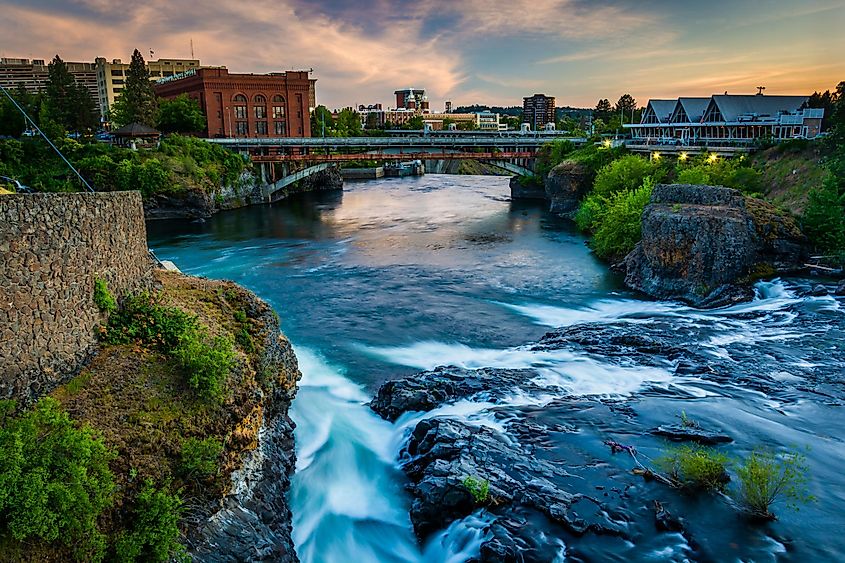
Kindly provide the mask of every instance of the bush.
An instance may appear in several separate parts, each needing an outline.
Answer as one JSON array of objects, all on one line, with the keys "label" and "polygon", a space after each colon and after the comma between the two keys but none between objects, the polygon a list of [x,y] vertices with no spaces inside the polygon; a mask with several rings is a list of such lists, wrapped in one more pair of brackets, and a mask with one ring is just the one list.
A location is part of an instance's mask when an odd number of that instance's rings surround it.
[{"label": "bush", "polygon": [[709,185],[711,182],[710,175],[707,171],[704,166],[696,166],[683,169],[678,173],[677,179],[677,183],[681,184],[704,185]]},{"label": "bush", "polygon": [[49,542],[59,541],[72,549],[77,560],[100,561],[104,555],[105,537],[97,528],[98,517],[112,502],[114,479],[108,465],[114,455],[87,425],[78,429],[56,400],[45,397],[37,403],[33,410],[15,418],[10,417],[11,405],[6,401],[2,406],[2,428],[0,432],[0,526],[14,538],[20,541],[43,540]]},{"label": "bush", "polygon": [[147,480],[135,500],[131,518],[132,524],[130,531],[122,533],[115,543],[115,559],[122,563],[131,563],[137,561],[165,562],[173,559],[182,560],[186,559],[185,548],[178,542],[179,534],[178,524],[182,511],[182,501],[177,494],[171,494],[166,486],[156,489],[151,481]]},{"label": "bush", "polygon": [[597,222],[594,227],[595,231],[591,246],[598,256],[605,258],[620,257],[630,252],[641,239],[642,234],[641,227],[643,210],[650,200],[653,187],[653,182],[647,177],[642,186],[632,191],[622,192],[617,193],[607,200],[604,211],[597,214]]},{"label": "bush", "polygon": [[808,203],[802,218],[802,225],[805,233],[816,248],[823,253],[836,254],[845,253],[845,197],[840,192],[835,177],[829,176],[821,186],[811,189],[809,193]]},{"label": "bush", "polygon": [[222,337],[217,337],[208,342],[208,338],[204,331],[196,331],[185,335],[179,346],[173,351],[173,355],[187,375],[188,383],[202,398],[217,401],[222,401],[224,394],[224,383],[234,363],[234,350],[232,340]]},{"label": "bush", "polygon": [[201,440],[192,437],[185,440],[182,446],[181,455],[181,469],[186,475],[204,477],[212,475],[216,473],[218,468],[218,459],[223,450],[222,444],[217,440],[211,437]]},{"label": "bush", "polygon": [[464,486],[472,496],[475,503],[480,505],[485,504],[489,501],[489,481],[472,476],[466,476],[462,482]]},{"label": "bush", "polygon": [[814,500],[807,490],[808,468],[805,456],[798,454],[786,454],[778,457],[772,451],[754,450],[736,471],[739,482],[739,489],[732,494],[740,507],[752,516],[765,519],[775,519],[774,515],[770,510],[773,504],[780,499],[785,499],[788,507],[798,511],[798,504]]},{"label": "bush", "polygon": [[117,310],[117,304],[115,299],[109,290],[106,281],[99,277],[95,277],[94,282],[94,291],[93,300],[101,312],[109,314]]},{"label": "bush", "polygon": [[579,229],[585,232],[594,232],[596,228],[600,225],[603,218],[606,213],[608,201],[605,197],[594,194],[589,194],[581,203],[574,217],[575,222]]},{"label": "bush", "polygon": [[670,475],[673,480],[685,487],[708,490],[722,490],[729,479],[726,470],[728,460],[725,455],[704,446],[684,445],[674,448],[656,461],[657,466]]},{"label": "bush", "polygon": [[125,344],[133,342],[140,342],[146,345],[155,347],[165,353],[170,353],[177,348],[188,334],[198,331],[199,325],[197,318],[178,308],[161,305],[154,296],[148,293],[143,293],[128,298],[121,309],[110,315],[104,336],[105,341],[112,344]]},{"label": "bush", "polygon": [[600,169],[595,179],[592,193],[600,196],[609,197],[620,192],[635,190],[642,185],[646,177],[650,177],[657,183],[665,177],[666,172],[657,161],[650,161],[635,155],[628,155],[615,160]]}]

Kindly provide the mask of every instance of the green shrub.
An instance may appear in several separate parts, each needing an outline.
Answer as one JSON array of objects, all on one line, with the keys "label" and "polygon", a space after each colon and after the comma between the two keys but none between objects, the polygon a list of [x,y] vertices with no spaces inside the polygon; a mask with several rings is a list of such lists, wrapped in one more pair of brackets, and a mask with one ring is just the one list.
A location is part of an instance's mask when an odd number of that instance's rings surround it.
[{"label": "green shrub", "polygon": [[110,315],[104,338],[106,342],[113,344],[125,344],[138,341],[146,345],[156,347],[162,352],[169,353],[179,346],[186,335],[200,330],[197,318],[178,308],[161,305],[154,296],[148,293],[143,293],[128,298],[122,308]]},{"label": "green shrub", "polygon": [[145,562],[150,561],[161,562],[187,559],[184,548],[179,542],[179,531],[178,524],[183,509],[180,497],[169,492],[167,487],[156,488],[151,481],[147,480],[135,500],[131,518],[132,524],[130,530],[120,535],[115,544],[115,559],[122,563]]},{"label": "green shrub", "polygon": [[58,541],[72,549],[76,558],[81,561],[100,561],[104,555],[105,537],[97,528],[97,518],[112,502],[114,480],[108,464],[114,456],[88,426],[77,428],[55,399],[45,398],[39,401],[32,410],[16,418],[10,417],[10,403],[3,404],[2,428],[0,432],[0,527],[18,541],[43,540],[49,542]]},{"label": "green shrub", "polygon": [[728,479],[726,468],[729,459],[724,455],[710,448],[694,445],[683,445],[672,449],[656,461],[657,466],[670,475],[674,481],[685,487],[697,489],[712,490],[722,490]]},{"label": "green shrub", "polygon": [[200,440],[192,437],[185,440],[182,446],[181,453],[181,468],[184,473],[188,475],[204,477],[215,474],[218,468],[218,460],[223,450],[222,444],[217,440],[211,437]]},{"label": "green shrub", "polygon": [[605,258],[620,257],[630,252],[641,239],[642,234],[641,227],[643,210],[650,200],[653,187],[653,182],[647,177],[642,186],[632,191],[620,192],[614,195],[607,201],[605,209],[594,226],[594,235],[590,245],[599,257]]},{"label": "green shrub", "polygon": [[246,328],[242,327],[236,334],[235,338],[238,345],[246,352],[250,353],[255,351],[255,346],[252,337]]},{"label": "green shrub", "polygon": [[201,397],[208,400],[221,401],[224,396],[224,383],[234,364],[234,353],[233,344],[230,339],[222,337],[216,337],[209,342],[208,336],[202,331],[196,331],[185,335],[179,346],[173,352],[173,356],[185,372],[189,386],[198,392]]},{"label": "green shrub", "polygon": [[462,483],[473,498],[474,502],[479,505],[486,504],[489,500],[489,481],[472,476],[468,476],[463,479]]},{"label": "green shrub", "polygon": [[248,319],[248,318],[245,311],[241,309],[234,311],[233,316],[236,321],[240,323],[246,323]]},{"label": "green shrub", "polygon": [[575,222],[579,229],[585,232],[592,232],[600,225],[603,218],[606,213],[608,201],[607,198],[591,193],[582,201],[574,217]]},{"label": "green shrub", "polygon": [[108,314],[112,313],[117,310],[117,304],[115,299],[109,290],[106,281],[97,276],[94,280],[94,291],[93,300],[101,312]]},{"label": "green shrub", "polygon": [[778,456],[768,450],[754,450],[736,470],[740,487],[732,494],[740,507],[752,516],[767,519],[774,519],[774,515],[770,510],[773,504],[780,499],[786,500],[788,507],[798,511],[799,504],[815,500],[808,492],[808,467],[804,455],[791,453]]},{"label": "green shrub", "polygon": [[650,161],[635,155],[627,155],[611,162],[599,170],[594,182],[592,193],[600,196],[609,197],[619,192],[632,191],[640,187],[643,183],[646,177],[650,177],[657,183],[665,177],[666,173],[662,166],[656,161]]},{"label": "green shrub", "polygon": [[802,218],[802,226],[804,231],[817,250],[827,254],[836,254],[845,253],[845,197],[840,192],[835,178],[831,174],[821,186],[811,189],[809,193],[808,203]]},{"label": "green shrub", "polygon": [[677,183],[681,184],[704,185],[708,185],[711,183],[710,176],[704,166],[693,166],[695,167],[686,168],[679,171],[677,178]]}]

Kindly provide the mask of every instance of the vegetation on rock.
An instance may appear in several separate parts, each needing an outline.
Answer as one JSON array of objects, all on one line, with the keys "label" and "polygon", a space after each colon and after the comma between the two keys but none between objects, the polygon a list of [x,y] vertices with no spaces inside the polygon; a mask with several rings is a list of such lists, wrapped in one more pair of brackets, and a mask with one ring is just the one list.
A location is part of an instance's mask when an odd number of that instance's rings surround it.
[{"label": "vegetation on rock", "polygon": [[22,542],[60,542],[80,561],[100,561],[105,554],[106,538],[97,525],[98,517],[113,503],[114,477],[108,465],[115,455],[88,425],[77,426],[56,400],[48,397],[40,400],[31,411],[18,416],[11,415],[14,405],[7,401],[0,404],[0,527],[0,534]]},{"label": "vegetation on rock", "polygon": [[710,490],[723,490],[729,478],[726,469],[728,462],[727,456],[707,447],[695,445],[681,445],[673,448],[656,460],[656,464],[676,482],[681,486],[695,489]]},{"label": "vegetation on rock", "polygon": [[752,452],[736,470],[740,487],[732,494],[740,507],[753,517],[771,519],[775,517],[771,510],[772,505],[780,500],[785,500],[789,508],[799,510],[799,504],[814,500],[808,491],[808,468],[805,456],[795,453],[787,453],[780,456],[771,451],[759,449]]},{"label": "vegetation on rock", "polygon": [[473,476],[466,476],[462,482],[464,486],[470,494],[477,505],[484,505],[490,500],[489,489],[489,482],[490,481]]}]

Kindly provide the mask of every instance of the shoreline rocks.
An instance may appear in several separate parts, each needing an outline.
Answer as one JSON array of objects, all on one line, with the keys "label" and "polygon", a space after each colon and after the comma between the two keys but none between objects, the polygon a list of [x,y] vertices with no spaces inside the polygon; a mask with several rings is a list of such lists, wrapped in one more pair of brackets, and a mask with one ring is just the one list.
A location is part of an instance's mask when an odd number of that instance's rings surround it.
[{"label": "shoreline rocks", "polygon": [[747,197],[735,190],[720,187],[697,185],[660,184],[656,187],[642,217],[642,240],[624,260],[626,286],[660,299],[678,299],[698,307],[717,307],[752,299],[754,295],[751,283],[759,278],[797,270],[801,268],[807,256],[806,241],[796,223],[767,202]]}]

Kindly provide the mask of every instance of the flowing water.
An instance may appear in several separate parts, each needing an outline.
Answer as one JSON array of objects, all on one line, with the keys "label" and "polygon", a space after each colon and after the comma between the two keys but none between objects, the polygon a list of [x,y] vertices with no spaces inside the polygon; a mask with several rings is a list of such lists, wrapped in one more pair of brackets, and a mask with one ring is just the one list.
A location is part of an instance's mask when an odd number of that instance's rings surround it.
[{"label": "flowing water", "polygon": [[[474,555],[488,532],[483,511],[459,521],[418,545],[410,526],[405,481],[396,461],[408,431],[422,416],[447,415],[509,433],[505,410],[548,426],[569,415],[554,402],[562,397],[613,398],[634,403],[642,427],[665,424],[681,410],[701,421],[716,421],[735,438],[729,453],[740,456],[758,445],[808,449],[812,489],[819,501],[763,527],[752,527],[710,504],[677,497],[674,502],[695,529],[697,539],[711,558],[733,560],[842,560],[845,556],[842,508],[845,497],[845,419],[841,418],[845,307],[833,297],[804,297],[802,280],[763,282],[757,301],[718,311],[698,311],[678,304],[640,300],[623,289],[620,279],[590,254],[582,237],[567,224],[543,211],[542,206],[510,203],[506,177],[429,176],[348,184],[343,193],[305,195],[279,204],[224,212],[204,222],[167,221],[149,224],[150,245],[160,258],[173,260],[185,273],[236,280],[272,304],[296,350],[303,375],[291,415],[295,422],[298,460],[291,496],[296,548],[302,561],[460,562]],[[538,351],[525,347],[551,328],[590,322],[658,328],[720,363],[736,366],[737,379],[725,382],[675,375],[669,365],[621,365],[569,350]],[[423,415],[406,415],[393,425],[380,419],[365,405],[383,381],[438,366],[535,368],[542,393],[514,392],[506,398],[465,400]],[[655,534],[650,521],[640,532],[642,545],[595,541],[585,552],[622,560],[684,560],[693,550],[678,534]],[[574,447],[606,459],[602,440],[626,431],[584,414],[584,429],[548,446],[548,452]],[[660,444],[656,439],[629,436],[645,454],[657,456]],[[620,461],[610,461],[611,470],[627,470]]]}]

